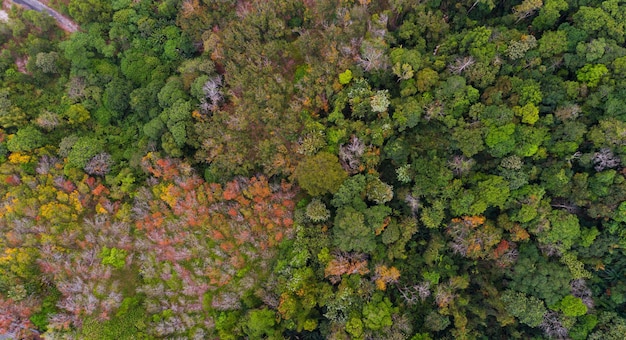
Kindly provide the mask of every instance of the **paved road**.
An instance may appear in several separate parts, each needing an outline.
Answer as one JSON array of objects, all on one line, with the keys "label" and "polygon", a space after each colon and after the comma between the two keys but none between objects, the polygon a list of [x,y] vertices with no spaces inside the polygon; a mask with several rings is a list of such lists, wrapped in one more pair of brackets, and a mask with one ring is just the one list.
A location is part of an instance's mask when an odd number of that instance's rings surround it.
[{"label": "paved road", "polygon": [[10,0],[14,3],[22,6],[26,8],[38,11],[44,11],[56,19],[59,24],[65,29],[70,32],[78,31],[79,27],[75,23],[63,16],[55,10],[50,8],[42,3],[36,0]]}]

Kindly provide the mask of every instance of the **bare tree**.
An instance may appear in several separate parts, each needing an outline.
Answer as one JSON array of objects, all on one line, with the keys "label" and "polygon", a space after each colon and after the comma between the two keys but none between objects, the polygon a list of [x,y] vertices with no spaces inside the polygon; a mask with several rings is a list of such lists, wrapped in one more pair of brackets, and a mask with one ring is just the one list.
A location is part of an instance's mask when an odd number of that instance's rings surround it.
[{"label": "bare tree", "polygon": [[342,165],[347,172],[351,173],[355,173],[359,172],[359,168],[361,164],[361,157],[364,153],[365,149],[365,145],[355,136],[353,135],[350,140],[349,144],[343,144],[340,146],[339,155]]},{"label": "bare tree", "polygon": [[471,56],[467,56],[467,57],[460,58],[460,57],[455,59],[454,63],[448,66],[448,69],[453,73],[458,75],[465,71],[475,63],[475,59]]},{"label": "bare tree", "polygon": [[368,41],[364,41],[361,46],[361,54],[357,60],[360,66],[366,71],[379,70],[387,68],[389,64],[388,59],[383,48],[375,46],[374,44]]},{"label": "bare tree", "polygon": [[561,323],[558,312],[550,311],[544,314],[543,321],[540,326],[543,330],[547,336],[559,339],[563,339],[567,338],[568,332],[567,328],[564,327]]},{"label": "bare tree", "polygon": [[67,90],[69,98],[77,102],[86,95],[86,91],[87,85],[84,77],[72,77],[68,83],[68,88]]},{"label": "bare tree", "polygon": [[223,81],[221,76],[219,75],[209,79],[203,86],[203,91],[206,97],[201,99],[200,107],[203,113],[214,112],[219,108],[219,104],[223,99],[223,94],[221,90],[222,85]]},{"label": "bare tree", "polygon": [[85,166],[85,170],[88,174],[93,175],[103,176],[107,174],[111,170],[111,166],[113,162],[111,157],[112,156],[105,152],[102,152],[93,157]]},{"label": "bare tree", "polygon": [[406,195],[404,200],[407,204],[407,205],[411,210],[412,215],[415,217],[421,205],[420,202],[419,196],[414,196],[409,193],[409,194]]},{"label": "bare tree", "polygon": [[461,176],[469,172],[475,163],[475,161],[462,155],[455,155],[448,163],[449,168],[451,169],[456,176]]},{"label": "bare tree", "polygon": [[610,168],[614,168],[619,166],[621,161],[618,157],[615,156],[610,148],[602,148],[600,151],[595,153],[593,157],[593,161],[595,165],[594,169],[599,172],[605,169]]},{"label": "bare tree", "polygon": [[576,279],[571,281],[570,284],[571,291],[573,296],[580,298],[585,305],[590,309],[594,308],[593,292],[588,288],[585,280],[581,278],[582,279]]},{"label": "bare tree", "polygon": [[419,301],[423,301],[427,299],[431,295],[430,286],[430,281],[424,281],[420,283],[412,286],[407,286],[399,288],[399,291],[403,299],[410,305],[414,305]]},{"label": "bare tree", "polygon": [[559,107],[556,109],[555,114],[556,117],[563,121],[577,118],[578,116],[582,111],[581,107],[577,104],[571,104],[565,106]]}]

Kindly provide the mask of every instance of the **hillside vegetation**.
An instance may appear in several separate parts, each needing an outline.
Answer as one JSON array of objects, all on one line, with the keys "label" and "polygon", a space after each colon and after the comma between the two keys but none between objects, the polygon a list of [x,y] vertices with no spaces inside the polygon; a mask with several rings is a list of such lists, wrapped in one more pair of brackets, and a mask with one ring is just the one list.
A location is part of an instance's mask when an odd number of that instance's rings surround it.
[{"label": "hillside vegetation", "polygon": [[0,334],[17,339],[381,339],[624,339],[626,322],[626,0],[580,0],[386,0],[266,0],[51,0],[48,4],[81,26],[75,33],[64,32],[47,14],[13,7],[0,30]]}]

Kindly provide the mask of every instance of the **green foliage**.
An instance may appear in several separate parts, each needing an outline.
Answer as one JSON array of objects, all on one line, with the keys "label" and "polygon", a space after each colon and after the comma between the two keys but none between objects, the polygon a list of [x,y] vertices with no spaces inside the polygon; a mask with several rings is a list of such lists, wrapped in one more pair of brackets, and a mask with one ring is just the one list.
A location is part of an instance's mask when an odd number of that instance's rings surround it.
[{"label": "green foliage", "polygon": [[507,312],[519,319],[523,323],[531,327],[538,327],[543,321],[543,317],[547,310],[542,300],[540,300],[533,296],[528,296],[523,293],[507,290],[502,294],[501,299],[506,306]]},{"label": "green foliage", "polygon": [[48,292],[43,300],[41,307],[41,310],[31,315],[30,320],[33,324],[38,329],[42,331],[46,329],[49,323],[49,317],[58,311],[58,309],[56,306],[60,297],[60,292],[53,288],[52,291]]},{"label": "green foliage", "polygon": [[567,0],[545,0],[543,6],[539,9],[539,14],[533,19],[532,24],[536,29],[541,30],[549,29],[555,25],[561,16],[561,12],[567,10],[569,7]]},{"label": "green foliage", "polygon": [[327,220],[330,216],[330,212],[327,208],[325,204],[319,199],[315,197],[306,207],[305,214],[310,220],[316,223],[323,222]]},{"label": "green foliage", "polygon": [[509,285],[509,288],[543,300],[547,306],[553,306],[564,297],[569,290],[569,283],[572,278],[568,269],[564,268],[558,264],[553,262],[549,262],[541,256],[535,246],[531,245],[521,245],[519,253],[519,258],[508,275],[512,280]]},{"label": "green foliage", "polygon": [[120,269],[124,267],[126,263],[126,259],[128,255],[127,251],[123,249],[103,247],[99,255],[102,259],[102,264],[106,265],[110,265],[115,268]]},{"label": "green foliage", "polygon": [[514,107],[515,114],[522,118],[522,122],[532,125],[536,123],[539,119],[539,109],[533,103],[529,103],[521,107]]},{"label": "green foliage", "polygon": [[84,167],[91,158],[99,153],[103,151],[103,141],[97,138],[93,137],[79,137],[76,141],[72,146],[68,154],[67,166],[79,169],[85,168]]},{"label": "green foliage", "polygon": [[119,312],[107,321],[103,322],[94,318],[87,318],[81,330],[80,336],[87,338],[112,340],[117,339],[149,339],[147,327],[147,315],[144,307],[139,300],[126,298],[123,302]]},{"label": "green foliage", "polygon": [[274,334],[273,328],[276,322],[276,316],[274,312],[270,310],[266,309],[262,309],[258,310],[253,310],[248,313],[246,317],[246,322],[244,326],[244,332],[252,338],[261,338],[264,336],[270,336]]},{"label": "green foliage", "polygon": [[73,125],[83,123],[90,119],[90,114],[88,110],[81,104],[72,104],[65,113],[65,117],[67,117],[69,123]]},{"label": "green foliage", "polygon": [[580,298],[575,297],[571,295],[566,295],[560,302],[558,308],[562,311],[565,316],[572,317],[576,317],[584,315],[587,313],[587,307]]},{"label": "green foliage", "polygon": [[[626,122],[626,8],[623,0],[533,0],[498,2],[493,0],[371,1],[196,1],[68,0],[49,3],[81,27],[68,35],[46,14],[22,9],[7,10],[10,20],[0,25],[0,229],[0,320],[0,333],[17,338],[145,339],[160,338],[278,339],[282,338],[491,339],[559,338],[624,339],[626,321],[618,313],[626,300],[622,247],[626,246],[626,181],[624,177]],[[106,171],[98,172],[98,160],[107,163]],[[181,159],[160,159],[159,154]]]},{"label": "green foliage", "polygon": [[582,82],[586,83],[590,87],[596,87],[599,83],[602,78],[609,73],[607,67],[602,64],[596,64],[594,65],[588,64],[577,71],[577,79]]},{"label": "green foliage", "polygon": [[578,320],[579,320],[570,331],[569,334],[571,338],[576,340],[581,339],[579,340],[587,339],[588,335],[589,335],[590,331],[594,329],[598,322],[598,318],[594,315],[589,314],[579,317]]},{"label": "green foliage", "polygon": [[308,157],[298,165],[294,174],[300,186],[313,196],[318,196],[327,193],[335,193],[343,182],[348,176],[339,163],[337,156],[326,152],[321,152],[314,156]]},{"label": "green foliage", "polygon": [[577,216],[569,213],[563,210],[554,210],[548,217],[550,224],[549,230],[544,233],[540,238],[540,241],[557,245],[564,250],[571,248],[572,246],[579,237],[581,232],[579,222]]},{"label": "green foliage", "polygon": [[352,71],[348,69],[344,72],[339,74],[339,83],[344,85],[349,84],[352,79]]},{"label": "green foliage", "polygon": [[19,129],[17,133],[7,142],[7,147],[9,151],[14,152],[18,152],[31,151],[44,145],[45,141],[44,135],[37,129],[31,125]]},{"label": "green foliage", "polygon": [[374,230],[365,224],[365,218],[364,214],[349,206],[338,209],[334,222],[333,233],[333,242],[335,246],[344,251],[356,251],[369,252],[373,251],[376,245]]},{"label": "green foliage", "polygon": [[573,279],[583,279],[581,278],[592,279],[592,273],[584,269],[584,264],[577,259],[576,256],[568,252],[561,256],[560,262],[566,265],[570,271]]},{"label": "green foliage", "polygon": [[368,178],[368,183],[366,187],[366,193],[368,200],[369,200],[377,204],[383,204],[389,202],[393,197],[393,186],[383,183],[379,178],[373,177]]},{"label": "green foliage", "polygon": [[598,329],[589,335],[588,339],[595,340],[605,339],[610,340],[617,340],[621,338],[626,330],[626,320],[614,312],[601,312],[597,320],[597,327]]},{"label": "green foliage", "polygon": [[444,213],[445,206],[443,202],[439,200],[433,202],[432,206],[424,207],[422,211],[420,218],[421,222],[428,228],[434,229],[440,227],[445,216],[445,211]]},{"label": "green foliage", "polygon": [[494,126],[489,128],[485,136],[485,143],[490,149],[490,153],[495,157],[501,157],[509,153],[514,150],[515,146],[515,140],[513,135],[515,131],[515,126],[512,122],[503,126],[498,127]]},{"label": "green foliage", "polygon": [[568,50],[567,49],[567,32],[560,30],[556,31],[546,31],[538,41],[538,50],[540,54],[544,57],[550,57],[557,56]]},{"label": "green foliage", "polygon": [[334,195],[331,204],[338,208],[343,206],[350,205],[356,208],[365,208],[364,198],[364,193],[367,183],[366,176],[359,174],[352,176],[345,180]]},{"label": "green foliage", "polygon": [[383,328],[391,326],[393,323],[391,315],[397,308],[392,307],[392,304],[388,298],[384,297],[380,294],[375,294],[372,298],[370,302],[363,306],[362,314],[363,316],[363,325],[367,328],[374,331],[382,330]]},{"label": "green foliage", "polygon": [[363,322],[362,322],[360,317],[354,316],[352,316],[348,321],[346,324],[346,332],[351,335],[353,339],[363,339]]},{"label": "green foliage", "polygon": [[621,222],[626,222],[626,200],[625,202],[621,202],[616,211],[615,212],[613,219],[616,221]]}]

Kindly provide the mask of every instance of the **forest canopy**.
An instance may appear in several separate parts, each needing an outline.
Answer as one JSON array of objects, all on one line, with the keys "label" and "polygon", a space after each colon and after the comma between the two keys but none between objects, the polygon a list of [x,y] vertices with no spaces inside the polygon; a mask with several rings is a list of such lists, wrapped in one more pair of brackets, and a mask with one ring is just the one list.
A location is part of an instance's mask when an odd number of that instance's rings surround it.
[{"label": "forest canopy", "polygon": [[51,0],[45,2],[80,28],[73,32],[49,15],[3,1],[8,18],[0,27],[0,337],[20,339],[532,339],[623,339],[626,327],[626,0],[460,0],[331,0],[304,1],[164,0]]}]

